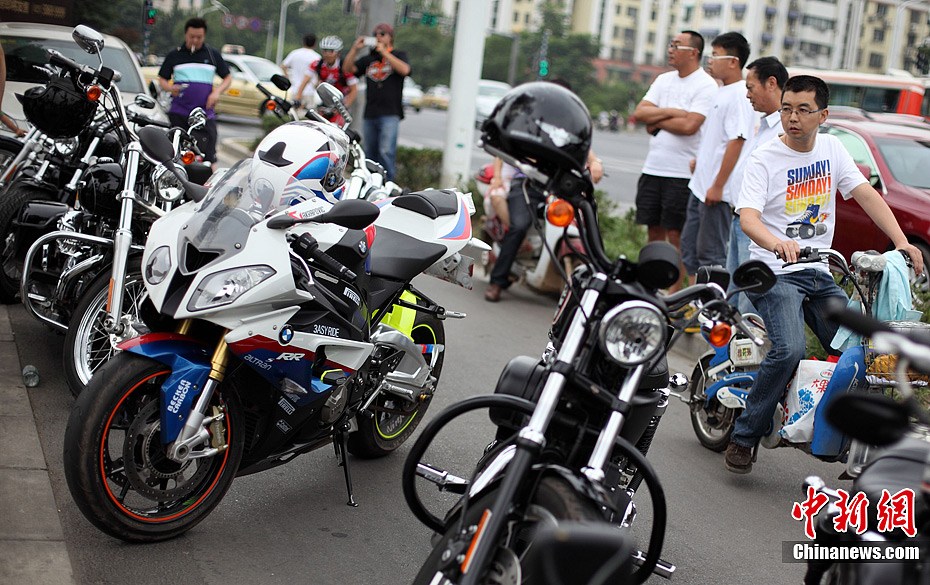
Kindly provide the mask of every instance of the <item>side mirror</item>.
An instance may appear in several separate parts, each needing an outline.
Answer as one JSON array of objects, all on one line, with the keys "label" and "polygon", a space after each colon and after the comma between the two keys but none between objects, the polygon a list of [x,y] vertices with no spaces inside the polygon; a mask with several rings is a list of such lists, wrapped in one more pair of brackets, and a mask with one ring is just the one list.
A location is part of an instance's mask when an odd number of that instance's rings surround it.
[{"label": "side mirror", "polygon": [[678,281],[680,272],[680,257],[676,248],[667,242],[650,242],[641,249],[637,266],[637,279],[642,285],[651,290],[656,290],[669,287]]},{"label": "side mirror", "polygon": [[773,271],[763,262],[759,260],[750,260],[739,266],[734,272],[732,280],[739,291],[749,291],[759,293],[765,292],[770,289],[775,285],[777,278]]},{"label": "side mirror", "polygon": [[156,101],[152,97],[142,94],[137,94],[134,99],[134,104],[144,109],[153,109],[156,105]]},{"label": "side mirror", "polygon": [[189,131],[196,130],[205,127],[207,120],[207,115],[203,108],[197,107],[190,112],[188,119]]},{"label": "side mirror", "polygon": [[174,147],[164,130],[151,126],[146,126],[138,130],[138,133],[143,154],[151,161],[157,164],[169,165],[175,155]]},{"label": "side mirror", "polygon": [[865,178],[867,178],[869,182],[873,187],[877,188],[879,187],[880,179],[877,173],[873,173],[872,169],[867,165],[860,163],[856,163],[856,165]]},{"label": "side mirror", "polygon": [[714,283],[721,287],[724,291],[728,288],[730,280],[730,274],[726,269],[718,266],[701,266],[696,273],[696,283],[703,284]]},{"label": "side mirror", "polygon": [[906,406],[885,395],[857,393],[852,392],[836,396],[827,406],[826,415],[827,421],[843,433],[867,444],[875,446],[884,446],[899,441],[908,430],[909,411]]},{"label": "side mirror", "polygon": [[147,88],[149,95],[153,98],[157,100],[159,96],[159,90],[157,84],[153,81],[149,81]]},{"label": "side mirror", "polygon": [[329,107],[336,107],[336,104],[342,102],[343,96],[341,92],[329,83],[324,82],[319,85],[317,89],[317,92],[324,106]]},{"label": "side mirror", "polygon": [[380,214],[380,209],[372,202],[360,199],[349,199],[339,201],[328,211],[320,215],[305,219],[297,219],[286,214],[278,215],[268,220],[267,226],[271,229],[285,229],[297,224],[310,222],[319,223],[331,223],[348,229],[361,230],[372,224]]},{"label": "side mirror", "polygon": [[278,74],[274,74],[271,78],[271,82],[279,89],[283,91],[287,91],[291,88],[291,83],[289,79],[285,76]]},{"label": "side mirror", "polygon": [[105,44],[103,36],[98,32],[91,28],[85,25],[79,25],[72,30],[72,38],[76,44],[82,48],[87,53],[96,55],[100,54]]}]

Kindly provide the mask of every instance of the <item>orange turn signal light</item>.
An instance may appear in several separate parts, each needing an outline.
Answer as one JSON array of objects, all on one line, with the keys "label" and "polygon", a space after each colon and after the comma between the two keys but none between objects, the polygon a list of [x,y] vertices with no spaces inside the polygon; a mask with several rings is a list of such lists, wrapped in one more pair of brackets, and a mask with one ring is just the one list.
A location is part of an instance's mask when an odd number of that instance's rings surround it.
[{"label": "orange turn signal light", "polygon": [[732,328],[727,322],[714,322],[707,335],[708,342],[714,347],[722,347],[728,343],[732,336]]},{"label": "orange turn signal light", "polygon": [[572,222],[574,218],[574,208],[570,203],[563,199],[555,198],[548,206],[546,212],[547,221],[554,226],[564,228],[569,226]]},{"label": "orange turn signal light", "polygon": [[85,93],[88,100],[94,102],[98,101],[102,94],[102,89],[97,85],[92,85],[87,88]]},{"label": "orange turn signal light", "polygon": [[193,151],[187,151],[183,152],[180,157],[181,162],[186,165],[192,164],[195,160],[195,155]]},{"label": "orange turn signal light", "polygon": [[271,100],[267,100],[265,103],[265,109],[272,111],[276,109],[276,104],[275,102]]}]

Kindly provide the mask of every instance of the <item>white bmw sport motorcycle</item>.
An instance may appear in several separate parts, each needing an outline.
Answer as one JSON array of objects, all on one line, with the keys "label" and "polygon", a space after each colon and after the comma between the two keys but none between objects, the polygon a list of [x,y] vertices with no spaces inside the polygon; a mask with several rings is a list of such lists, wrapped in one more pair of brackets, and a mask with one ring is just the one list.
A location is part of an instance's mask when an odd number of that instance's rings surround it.
[{"label": "white bmw sport motorcycle", "polygon": [[[166,214],[152,226],[142,259],[143,277],[153,311],[142,313],[150,332],[119,344],[120,351],[101,369],[75,403],[66,429],[64,463],[69,490],[83,514],[103,532],[127,541],[150,542],[175,537],[195,526],[219,503],[235,476],[258,472],[289,461],[296,456],[333,443],[345,472],[350,505],[355,505],[346,452],[365,457],[387,456],[410,437],[429,405],[441,372],[445,347],[443,319],[464,316],[444,309],[412,286],[411,279],[430,267],[465,285],[472,259],[461,255],[471,241],[471,196],[452,190],[418,192],[382,201],[344,200],[333,205],[317,196],[290,172],[299,148],[276,143],[232,167],[205,195]],[[139,133],[146,155],[164,164],[173,154],[163,134],[153,130]]]}]

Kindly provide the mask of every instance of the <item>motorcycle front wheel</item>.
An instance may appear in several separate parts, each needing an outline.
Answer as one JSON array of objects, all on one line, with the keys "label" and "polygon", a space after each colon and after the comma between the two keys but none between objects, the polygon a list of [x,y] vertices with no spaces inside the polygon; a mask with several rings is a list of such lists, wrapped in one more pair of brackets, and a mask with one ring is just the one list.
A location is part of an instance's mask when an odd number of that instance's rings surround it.
[{"label": "motorcycle front wheel", "polygon": [[19,296],[23,270],[22,259],[32,242],[19,241],[24,237],[19,231],[14,229],[13,224],[23,206],[30,201],[51,201],[55,199],[49,191],[21,182],[13,182],[0,201],[0,259],[0,302],[5,304],[16,303]]},{"label": "motorcycle front wheel", "polygon": [[690,414],[691,420],[694,431],[700,443],[706,448],[716,452],[721,452],[725,450],[729,442],[738,412],[724,406],[717,400],[712,401],[710,406],[706,406],[706,396],[705,391],[708,385],[705,374],[710,367],[711,355],[705,355],[695,367],[689,382]]},{"label": "motorcycle front wheel", "polygon": [[[96,371],[116,353],[110,342],[110,337],[104,326],[104,322],[108,315],[107,308],[111,270],[105,270],[82,292],[80,300],[71,316],[65,339],[62,360],[63,368],[68,386],[74,396],[78,396],[85,388]],[[132,257],[127,263],[125,279],[123,285],[123,297],[121,314],[128,316],[134,321],[139,320],[140,307],[147,295],[141,275],[141,259]]]},{"label": "motorcycle front wheel", "polygon": [[[556,525],[562,521],[592,523],[605,521],[601,509],[590,500],[581,496],[564,478],[549,475],[541,480],[525,512],[509,520],[510,527],[504,541],[499,544],[494,560],[485,572],[481,585],[525,584],[537,582],[531,571],[531,567],[521,566],[521,561],[526,558],[532,546],[536,530],[543,524]],[[459,549],[454,540],[463,538],[461,530],[471,533],[470,527],[477,527],[485,508],[490,507],[497,495],[497,491],[492,491],[468,504],[463,521],[459,518],[453,518],[447,525],[446,530],[436,544],[415,578],[414,585],[429,585],[444,564],[442,558],[448,548]],[[462,550],[468,549],[466,541]]]},{"label": "motorcycle front wheel", "polygon": [[106,534],[128,542],[156,542],[179,536],[203,520],[221,500],[230,486],[242,458],[244,443],[242,410],[235,395],[224,396],[217,390],[207,411],[211,416],[222,413],[222,418],[210,426],[211,445],[219,450],[219,454],[178,463],[168,458],[160,436],[161,385],[172,372],[163,364],[125,351],[113,357],[92,379],[86,391],[79,396],[72,408],[65,433],[63,464],[68,488],[79,509],[88,520]]},{"label": "motorcycle front wheel", "polygon": [[[349,436],[348,449],[353,455],[364,458],[374,458],[386,456],[402,445],[412,434],[423,418],[431,402],[431,395],[413,405],[388,393],[381,393],[369,408],[372,416],[365,416],[365,412],[358,416],[358,430]],[[412,338],[415,344],[426,346],[431,345],[440,347],[445,346],[444,323],[433,315],[423,312],[417,312],[412,331]],[[430,372],[438,385],[444,358],[444,348],[438,352],[435,364]]]}]

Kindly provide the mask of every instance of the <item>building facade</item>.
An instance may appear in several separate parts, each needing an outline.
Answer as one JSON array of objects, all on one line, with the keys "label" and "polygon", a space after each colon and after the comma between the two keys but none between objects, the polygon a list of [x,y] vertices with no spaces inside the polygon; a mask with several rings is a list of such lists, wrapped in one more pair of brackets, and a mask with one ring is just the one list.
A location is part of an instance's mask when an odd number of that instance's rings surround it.
[{"label": "building facade", "polygon": [[[729,31],[741,32],[750,42],[753,57],[772,54],[790,66],[855,70],[873,73],[886,73],[890,70],[904,70],[915,74],[916,48],[930,39],[930,0],[688,0],[565,0],[563,6],[573,32],[590,34],[600,39],[600,61],[607,64],[608,77],[612,71],[622,78],[634,69],[665,66],[667,42],[681,30],[697,30],[709,41],[718,34]],[[539,13],[544,0],[491,0],[490,30],[503,34],[537,30],[541,23]],[[442,0],[446,16],[453,16],[457,0]]]}]

